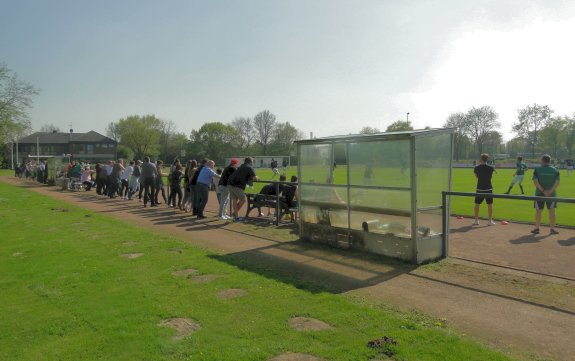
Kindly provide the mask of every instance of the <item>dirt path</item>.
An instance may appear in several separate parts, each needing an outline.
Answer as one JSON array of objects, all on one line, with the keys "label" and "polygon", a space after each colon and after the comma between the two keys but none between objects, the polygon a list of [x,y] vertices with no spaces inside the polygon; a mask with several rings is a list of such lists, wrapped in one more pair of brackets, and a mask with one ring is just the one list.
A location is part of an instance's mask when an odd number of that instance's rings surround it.
[{"label": "dirt path", "polygon": [[[575,360],[575,283],[457,261],[446,268],[430,266],[417,268],[385,259],[332,249],[299,242],[288,242],[297,239],[290,226],[270,227],[263,221],[259,226],[223,223],[212,218],[199,221],[163,206],[153,209],[145,209],[136,201],[109,200],[90,192],[61,192],[52,187],[45,187],[2,176],[0,180],[17,185],[25,186],[31,190],[98,212],[102,212],[130,223],[179,236],[195,245],[219,251],[218,259],[250,271],[300,286],[302,282],[333,292],[369,298],[373,303],[390,304],[404,310],[415,309],[438,318],[445,318],[450,326],[462,331],[485,343],[520,356],[532,355],[559,360]],[[208,210],[215,210],[215,197],[211,197]]]}]

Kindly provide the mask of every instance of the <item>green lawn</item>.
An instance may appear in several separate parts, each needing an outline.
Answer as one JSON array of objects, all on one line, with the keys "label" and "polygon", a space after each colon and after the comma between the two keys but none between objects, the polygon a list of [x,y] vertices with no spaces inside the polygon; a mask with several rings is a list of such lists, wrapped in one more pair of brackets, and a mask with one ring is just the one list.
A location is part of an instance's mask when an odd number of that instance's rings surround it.
[{"label": "green lawn", "polygon": [[[534,214],[533,205],[530,201],[495,200],[494,209],[494,214],[497,219],[528,222],[532,222]],[[463,169],[459,168],[453,170],[452,187],[453,191],[474,192],[476,188],[476,180],[472,169]],[[511,169],[500,169],[493,175],[493,183],[496,193],[504,193],[507,189],[515,171]],[[473,198],[463,197],[452,197],[452,214],[471,216],[473,213]],[[575,226],[575,204],[559,204],[557,212],[557,223],[564,225]],[[569,178],[565,170],[561,170],[561,184],[558,190],[558,197],[575,198],[575,173]],[[374,197],[364,200],[369,203],[390,202],[398,208],[406,205],[403,193],[394,192],[390,194]],[[383,178],[387,184],[408,186],[404,177],[399,177],[400,172],[397,170],[389,173],[381,171],[378,178]],[[528,170],[525,177],[524,188],[527,195],[534,195],[535,189],[531,180],[532,170]],[[346,173],[343,167],[336,169],[335,183],[344,184]],[[257,174],[265,180],[271,179],[272,174],[271,170],[265,169],[260,169]],[[296,167],[290,167],[287,172],[288,177],[297,172]],[[519,186],[515,185],[512,194],[520,194]],[[426,193],[424,203],[430,203],[430,194]],[[488,216],[484,205],[480,213],[484,217]],[[433,174],[427,176],[431,184],[435,181]],[[441,189],[437,188],[432,194],[440,194]],[[256,185],[253,189],[258,190],[262,185]],[[377,169],[374,178],[378,177]]]},{"label": "green lawn", "polygon": [[[366,346],[367,341],[387,335],[396,339],[399,345],[392,347],[396,360],[509,360],[506,356],[492,351],[426,318],[393,312],[357,303],[345,297],[302,286],[298,288],[269,277],[241,270],[182,240],[136,227],[102,214],[98,214],[16,187],[0,183],[0,221],[3,225],[0,240],[0,360],[264,360],[287,351],[310,353],[331,360],[368,360],[382,357],[381,353]],[[202,329],[183,339],[175,341],[173,329],[158,326],[161,319],[184,317],[200,322]],[[327,331],[298,332],[289,328],[287,322],[291,316],[311,316],[322,320],[335,327]],[[171,276],[172,272],[191,267],[197,269],[199,274],[215,274],[221,277],[211,283],[197,284],[186,278]],[[219,299],[216,294],[226,288],[242,288],[248,293],[236,299]],[[125,259],[121,254],[143,252],[139,259]]]}]

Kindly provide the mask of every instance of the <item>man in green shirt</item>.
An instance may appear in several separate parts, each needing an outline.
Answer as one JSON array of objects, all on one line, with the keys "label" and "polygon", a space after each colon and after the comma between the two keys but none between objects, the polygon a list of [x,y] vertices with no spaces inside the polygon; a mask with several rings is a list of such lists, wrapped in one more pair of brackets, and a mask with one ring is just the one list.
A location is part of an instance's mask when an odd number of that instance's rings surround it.
[{"label": "man in green shirt", "polygon": [[523,162],[523,159],[520,155],[517,159],[516,170],[514,177],[509,187],[509,188],[505,194],[509,194],[516,183],[518,183],[521,191],[521,194],[524,194],[524,190],[522,184],[522,183],[524,179],[525,172],[528,168],[526,164]]},{"label": "man in green shirt", "polygon": [[[536,188],[536,192],[535,195],[541,197],[556,197],[556,190],[560,183],[560,173],[555,167],[551,166],[551,157],[548,155],[543,155],[541,159],[541,166],[535,168],[533,175],[533,181]],[[558,234],[558,232],[555,228],[555,209],[557,206],[556,202],[552,201],[535,201],[534,206],[536,210],[536,215],[535,219],[536,227],[530,233],[536,234],[540,234],[541,214],[546,204],[549,214],[550,234]]]}]

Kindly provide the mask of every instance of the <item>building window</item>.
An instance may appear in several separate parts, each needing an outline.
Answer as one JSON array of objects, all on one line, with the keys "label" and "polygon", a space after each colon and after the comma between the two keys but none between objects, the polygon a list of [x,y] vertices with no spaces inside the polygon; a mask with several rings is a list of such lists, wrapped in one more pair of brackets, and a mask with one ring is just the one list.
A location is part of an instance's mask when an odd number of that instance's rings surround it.
[{"label": "building window", "polygon": [[88,144],[87,147],[87,154],[94,154],[94,145],[92,144]]}]

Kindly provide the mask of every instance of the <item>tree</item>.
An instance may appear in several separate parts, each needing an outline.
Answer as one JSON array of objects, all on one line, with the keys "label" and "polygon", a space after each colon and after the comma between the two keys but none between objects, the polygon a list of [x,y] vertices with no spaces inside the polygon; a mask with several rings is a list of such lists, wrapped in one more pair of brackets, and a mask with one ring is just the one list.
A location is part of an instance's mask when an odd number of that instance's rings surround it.
[{"label": "tree", "polygon": [[364,126],[360,131],[359,134],[365,134],[363,135],[371,134],[375,134],[380,133],[380,130],[377,128],[368,126]]},{"label": "tree", "polygon": [[469,126],[467,118],[465,113],[460,112],[456,113],[453,113],[449,115],[446,122],[444,126],[446,128],[454,128],[454,151],[455,159],[459,160],[461,155],[463,146],[469,141],[467,134],[469,130]]},{"label": "tree", "polygon": [[174,154],[170,154],[170,145],[174,136],[176,133],[176,126],[174,122],[170,120],[164,120],[160,119],[160,133],[159,142],[160,150],[159,155],[160,159],[167,161],[174,159]]},{"label": "tree", "polygon": [[514,157],[518,155],[520,153],[524,153],[528,146],[527,141],[523,138],[519,137],[515,137],[507,142],[506,147],[507,151],[510,155]]},{"label": "tree", "polygon": [[411,122],[409,121],[408,121],[399,120],[394,122],[387,127],[386,132],[395,132],[406,131],[410,131],[414,129]]},{"label": "tree", "polygon": [[233,126],[219,122],[204,123],[200,129],[192,131],[191,137],[194,147],[194,149],[199,157],[207,157],[216,161],[217,162],[223,161],[226,155],[230,155],[233,151],[237,143],[239,136],[238,132]]},{"label": "tree", "polygon": [[236,130],[239,134],[238,145],[241,150],[245,150],[249,148],[253,141],[256,135],[255,136],[254,124],[251,118],[247,117],[236,117],[231,124]]},{"label": "tree", "polygon": [[159,143],[162,127],[161,121],[154,115],[146,115],[142,116],[136,115],[132,115],[108,125],[108,131],[113,130],[120,144],[132,150],[135,158],[142,158],[146,156],[155,157],[159,155],[160,149]]},{"label": "tree", "polygon": [[45,124],[40,128],[40,132],[44,132],[49,133],[57,132],[57,133],[61,132],[61,130],[58,126],[51,124]]},{"label": "tree", "polygon": [[565,128],[565,138],[564,142],[566,147],[569,158],[572,158],[573,154],[573,150],[575,147],[575,113],[572,118],[568,120],[568,122]]},{"label": "tree", "polygon": [[527,140],[531,146],[532,157],[535,157],[536,147],[539,141],[539,132],[548,122],[553,112],[547,105],[539,105],[535,103],[518,111],[518,122],[513,125],[514,132]]},{"label": "tree", "polygon": [[303,138],[303,133],[288,122],[283,123],[278,123],[275,130],[273,140],[272,146],[275,152],[281,155],[289,155],[293,149],[295,141]]},{"label": "tree", "polygon": [[276,120],[276,116],[268,110],[265,110],[260,112],[255,116],[253,121],[256,134],[256,139],[262,147],[263,155],[267,155],[269,145],[274,133],[277,124]]},{"label": "tree", "polygon": [[496,111],[491,106],[484,106],[477,108],[473,107],[466,113],[467,125],[467,133],[474,142],[479,153],[483,153],[484,144],[490,132],[496,130],[500,125]]},{"label": "tree", "polygon": [[503,153],[501,147],[503,143],[503,136],[499,131],[493,130],[486,133],[484,140],[483,147],[483,152],[491,153],[492,154]]},{"label": "tree", "polygon": [[539,139],[540,137],[540,142],[546,152],[550,153],[554,158],[558,157],[560,149],[565,143],[564,139],[566,134],[567,126],[569,122],[569,118],[556,117],[558,118],[551,118],[543,128],[541,129]]},{"label": "tree", "polygon": [[39,92],[35,87],[28,83],[19,79],[18,74],[9,69],[5,63],[0,63],[0,144],[11,142],[16,138],[21,136],[31,129],[31,126],[28,113],[33,104],[33,96],[38,94]]}]

